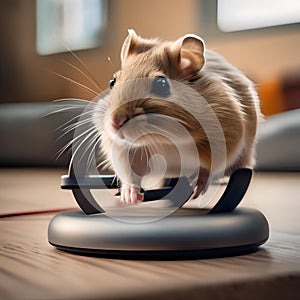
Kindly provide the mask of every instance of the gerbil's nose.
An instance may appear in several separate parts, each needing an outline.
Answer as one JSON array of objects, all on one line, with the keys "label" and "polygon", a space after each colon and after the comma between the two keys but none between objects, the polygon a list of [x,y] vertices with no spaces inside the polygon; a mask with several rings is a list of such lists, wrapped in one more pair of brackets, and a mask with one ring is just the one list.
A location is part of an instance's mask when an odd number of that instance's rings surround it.
[{"label": "gerbil's nose", "polygon": [[128,117],[127,116],[125,113],[115,113],[112,117],[112,124],[115,129],[118,130],[128,121]]}]

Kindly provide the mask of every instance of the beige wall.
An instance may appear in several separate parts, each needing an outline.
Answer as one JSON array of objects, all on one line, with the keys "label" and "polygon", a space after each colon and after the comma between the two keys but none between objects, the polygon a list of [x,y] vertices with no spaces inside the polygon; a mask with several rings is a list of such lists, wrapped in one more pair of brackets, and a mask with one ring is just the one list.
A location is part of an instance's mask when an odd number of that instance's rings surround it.
[{"label": "beige wall", "polygon": [[[91,99],[92,95],[84,91],[72,84],[52,74],[49,70],[60,73],[79,81],[84,84],[89,84],[79,73],[73,70],[61,61],[61,59],[77,64],[70,53],[47,56],[38,56],[35,51],[35,0],[11,0],[9,1],[1,1],[0,7],[1,61],[1,81],[0,102],[33,101],[45,101],[63,97],[73,97]],[[159,36],[164,39],[175,39],[181,35],[190,32],[202,34],[199,18],[201,18],[199,1],[194,0],[108,0],[108,9],[109,15],[106,34],[102,47],[92,50],[81,51],[77,53],[86,63],[103,88],[106,89],[112,73],[119,68],[119,53],[121,45],[127,33],[127,28],[133,28],[141,35],[147,37]],[[290,70],[300,69],[300,29],[285,29],[280,31],[273,30],[258,34],[250,33],[219,38],[208,37],[206,41],[208,47],[220,52],[252,78],[260,82],[271,80]],[[111,57],[113,65],[107,60],[107,56]]]},{"label": "beige wall", "polygon": [[233,38],[229,38],[221,42],[215,41],[217,40],[208,41],[209,46],[215,50],[220,52],[233,63],[259,82],[263,82],[273,80],[287,73],[299,70],[300,72],[300,30],[289,30],[285,29],[278,32],[274,30],[256,35],[251,35],[245,37],[241,36]]}]

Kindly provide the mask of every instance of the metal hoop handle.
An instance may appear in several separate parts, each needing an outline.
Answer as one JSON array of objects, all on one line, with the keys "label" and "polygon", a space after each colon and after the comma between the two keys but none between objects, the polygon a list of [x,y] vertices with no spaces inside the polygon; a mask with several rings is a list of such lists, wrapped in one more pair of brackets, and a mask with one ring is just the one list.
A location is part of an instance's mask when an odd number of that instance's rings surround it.
[{"label": "metal hoop handle", "polygon": [[[106,175],[88,175],[80,174],[80,177],[76,176],[74,171],[73,160],[71,160],[68,175],[62,175],[61,188],[72,190],[75,199],[82,210],[89,215],[91,214],[104,213],[104,209],[97,203],[90,191],[92,189],[114,189],[118,188],[114,176]],[[247,168],[241,168],[234,171],[230,177],[229,181],[225,190],[220,198],[213,208],[209,212],[209,214],[224,213],[232,212],[239,204],[243,198],[249,186],[252,176],[252,170]],[[168,185],[161,189],[151,190],[144,191],[144,202],[164,199],[165,197],[170,200],[175,204],[180,201],[180,206],[181,206],[188,201],[193,193],[193,190],[186,177],[181,177],[179,178],[172,178],[168,180]]]}]

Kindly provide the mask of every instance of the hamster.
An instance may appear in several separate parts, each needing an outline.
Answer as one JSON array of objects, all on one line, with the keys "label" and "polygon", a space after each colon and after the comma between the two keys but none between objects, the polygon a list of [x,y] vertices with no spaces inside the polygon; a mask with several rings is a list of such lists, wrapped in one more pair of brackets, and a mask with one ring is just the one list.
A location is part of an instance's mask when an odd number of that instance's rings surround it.
[{"label": "hamster", "polygon": [[[206,49],[203,39],[193,34],[187,34],[174,41],[162,41],[158,39],[145,39],[137,35],[134,30],[130,29],[121,49],[121,69],[114,74],[110,82],[110,90],[104,98],[98,100],[93,117],[93,121],[101,137],[100,151],[105,155],[106,163],[115,173],[121,182],[121,202],[126,203],[138,203],[144,199],[141,190],[143,177],[150,175],[161,179],[161,171],[166,176],[179,175],[176,164],[180,170],[180,156],[187,156],[188,169],[192,166],[198,168],[191,173],[194,190],[193,199],[205,192],[209,184],[208,179],[211,174],[220,172],[219,165],[225,165],[223,174],[229,176],[235,169],[245,167],[254,168],[255,140],[258,122],[261,116],[259,101],[254,85],[246,76],[217,53]],[[211,142],[215,137],[210,138],[201,123],[201,119],[211,123],[212,129],[216,123],[220,124],[225,143],[225,156],[212,167],[212,155]],[[184,129],[189,134],[189,144],[194,144],[198,157],[188,154],[189,150],[179,153],[176,143],[185,140]],[[201,97],[216,116],[216,120],[211,120],[200,102]],[[151,155],[163,155],[165,159],[151,164]],[[180,123],[183,128],[180,132],[173,121]],[[154,133],[152,129],[160,126],[160,131]],[[148,121],[153,114],[152,123]],[[134,121],[132,126],[126,125]],[[143,94],[148,88],[148,94]],[[174,137],[170,143],[169,137]],[[142,80],[138,86],[138,80]]]}]

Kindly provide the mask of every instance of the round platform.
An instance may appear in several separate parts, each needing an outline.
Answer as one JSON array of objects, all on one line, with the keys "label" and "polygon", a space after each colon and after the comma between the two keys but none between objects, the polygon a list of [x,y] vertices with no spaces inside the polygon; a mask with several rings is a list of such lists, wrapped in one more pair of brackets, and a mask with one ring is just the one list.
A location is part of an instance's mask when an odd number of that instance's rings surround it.
[{"label": "round platform", "polygon": [[55,216],[49,224],[48,233],[49,243],[61,250],[82,254],[106,257],[129,258],[194,258],[238,255],[254,251],[268,239],[269,233],[268,222],[262,213],[255,209],[238,208],[230,213],[206,214],[206,210],[185,208],[181,208],[169,216],[153,222],[136,223],[132,222],[121,222],[108,217],[103,213],[92,215],[87,215],[80,211],[70,211],[61,213]]}]

